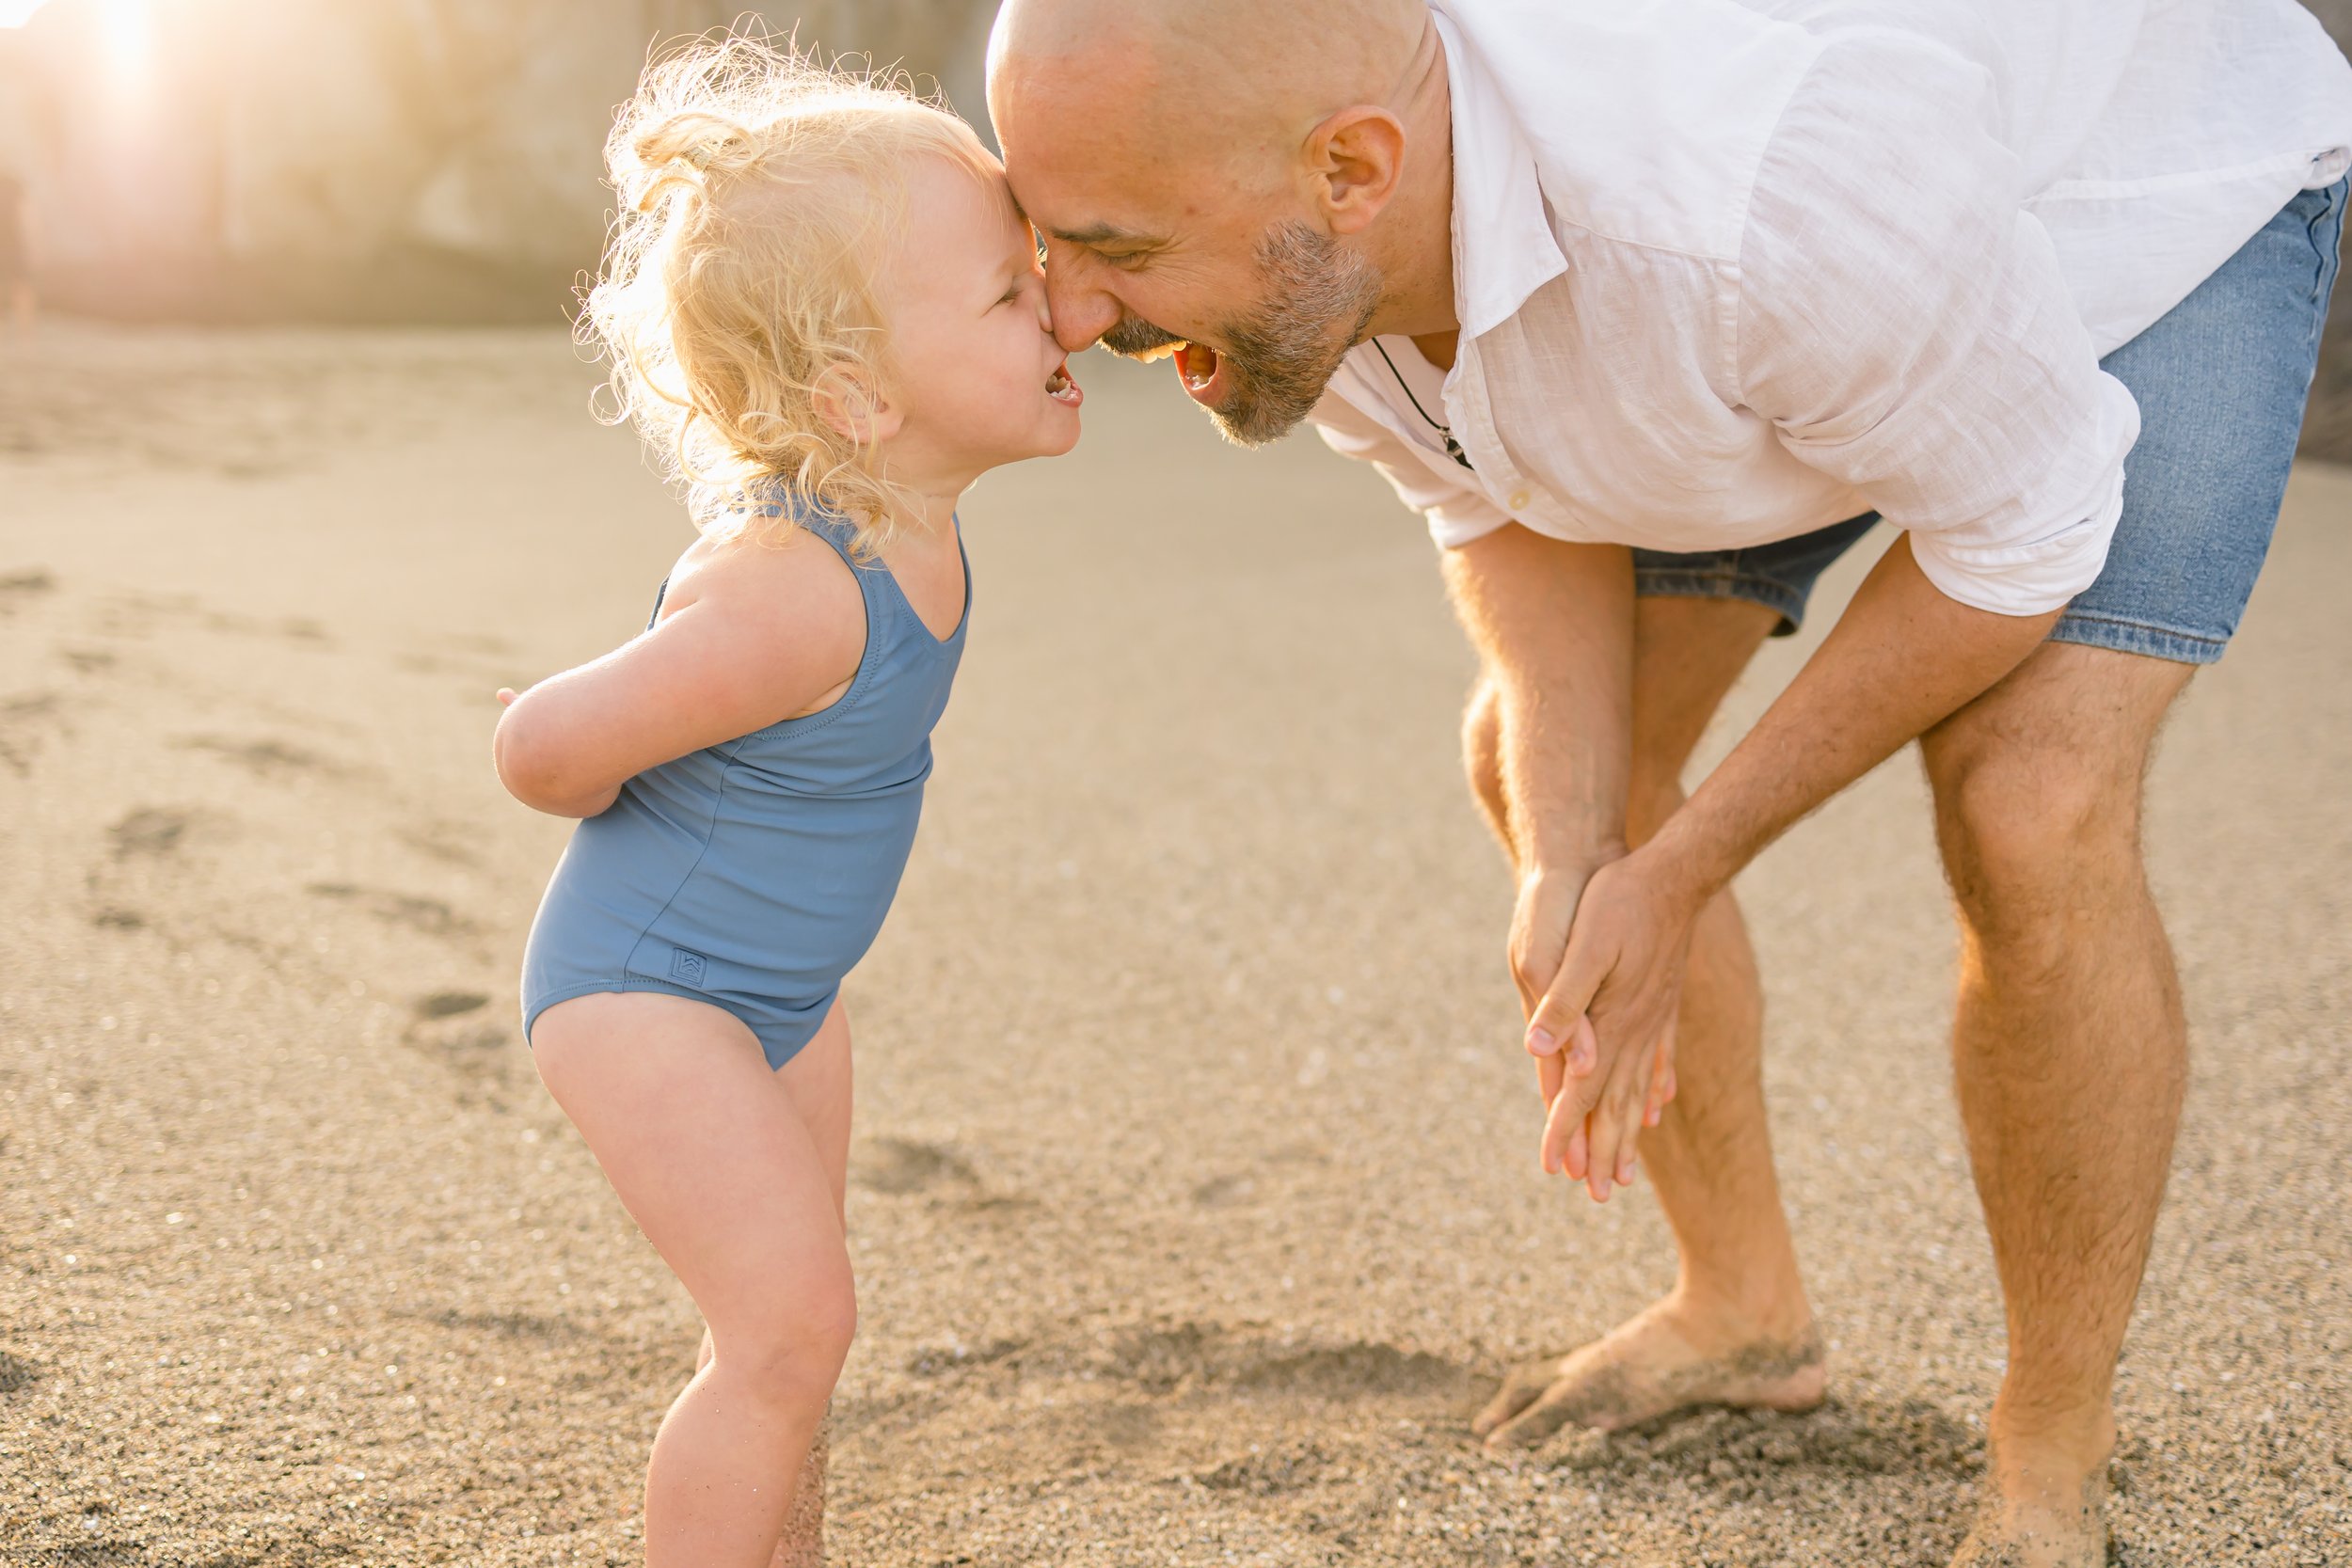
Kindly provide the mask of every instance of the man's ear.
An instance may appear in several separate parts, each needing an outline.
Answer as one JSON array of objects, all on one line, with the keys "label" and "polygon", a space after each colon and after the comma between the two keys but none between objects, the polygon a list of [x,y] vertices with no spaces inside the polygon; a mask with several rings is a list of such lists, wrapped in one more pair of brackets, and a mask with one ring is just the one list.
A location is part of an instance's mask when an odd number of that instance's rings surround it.
[{"label": "man's ear", "polygon": [[869,447],[895,436],[902,424],[902,415],[865,370],[841,364],[822,372],[811,390],[815,412],[826,427],[861,448]]},{"label": "man's ear", "polygon": [[1310,176],[1315,181],[1324,210],[1333,233],[1347,234],[1361,231],[1376,218],[1398,188],[1406,153],[1406,135],[1403,124],[1390,110],[1373,105],[1357,105],[1335,112],[1310,132],[1305,148]]}]

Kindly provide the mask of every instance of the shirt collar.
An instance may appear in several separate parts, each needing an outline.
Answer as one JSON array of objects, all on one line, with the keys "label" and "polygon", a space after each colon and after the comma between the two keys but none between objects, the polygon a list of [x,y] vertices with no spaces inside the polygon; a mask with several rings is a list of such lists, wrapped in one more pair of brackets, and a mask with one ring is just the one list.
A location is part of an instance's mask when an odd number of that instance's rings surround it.
[{"label": "shirt collar", "polygon": [[1456,319],[1465,340],[1481,337],[1515,314],[1537,289],[1567,271],[1567,261],[1549,224],[1533,150],[1511,117],[1504,98],[1452,15],[1460,0],[1428,0],[1445,57],[1451,102],[1453,176],[1452,240]]}]

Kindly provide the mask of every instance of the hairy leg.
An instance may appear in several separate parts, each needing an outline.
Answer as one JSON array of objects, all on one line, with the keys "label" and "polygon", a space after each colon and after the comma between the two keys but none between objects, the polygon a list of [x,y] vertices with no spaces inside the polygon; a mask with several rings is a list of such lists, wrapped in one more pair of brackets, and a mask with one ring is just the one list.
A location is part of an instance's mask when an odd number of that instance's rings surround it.
[{"label": "hairy leg", "polygon": [[2138,842],[2143,777],[2161,719],[2192,673],[2187,665],[2055,642],[1922,741],[1936,800],[1938,835],[1962,925],[1963,964],[1953,1044],[1959,1099],[2007,1308],[2010,1356],[1991,1423],[1986,1503],[1960,1562],[2028,1568],[2095,1568],[2106,1561],[2103,1491],[2114,1434],[2111,1383],[2165,1186],[2185,1076],[2185,1025],[2169,948],[2146,881]]},{"label": "hairy leg", "polygon": [[647,1568],[768,1568],[791,1515],[795,1490],[854,1330],[855,1307],[835,1176],[828,1169],[825,1133],[847,1103],[846,1024],[808,1049],[842,1058],[829,1072],[822,1057],[793,1081],[771,1071],[747,1028],[720,1009],[661,994],[585,996],[549,1009],[534,1026],[533,1055],[544,1081],[587,1141],[624,1204],[694,1299],[708,1326],[713,1353],[673,1403],[656,1439],[645,1491]]},{"label": "hairy leg", "polygon": [[[1472,1428],[1496,1447],[1536,1444],[1566,1423],[1613,1430],[1700,1403],[1805,1408],[1820,1400],[1825,1374],[1772,1167],[1760,1078],[1761,1001],[1753,955],[1738,908],[1726,891],[1707,908],[1695,931],[1677,1029],[1677,1092],[1660,1127],[1645,1134],[1642,1154],[1677,1238],[1681,1267],[1671,1294],[1598,1341],[1515,1369]],[[1628,843],[1643,842],[1681,800],[1681,773],[1715,710],[1777,618],[1772,611],[1740,601],[1645,597],[1637,609],[1634,680],[1634,749]],[[1465,721],[1465,756],[1474,796],[1515,863],[1514,835],[1498,778],[1494,703],[1482,688]]]}]

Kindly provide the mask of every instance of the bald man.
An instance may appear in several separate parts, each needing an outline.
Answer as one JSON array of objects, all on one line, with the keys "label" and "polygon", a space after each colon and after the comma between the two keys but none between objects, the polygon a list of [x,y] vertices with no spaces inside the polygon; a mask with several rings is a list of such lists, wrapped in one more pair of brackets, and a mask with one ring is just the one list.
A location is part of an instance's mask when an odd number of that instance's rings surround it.
[{"label": "bald man", "polygon": [[[1982,1502],[1958,1562],[2100,1564],[2113,1373],[2162,1194],[2184,1081],[2185,1022],[2170,958],[2138,855],[2141,779],[2161,716],[2235,628],[2275,522],[2333,274],[2352,139],[2352,70],[2292,0],[1954,0],[1931,8],[1871,0],[1009,0],[991,43],[990,101],[1016,193],[1046,241],[1052,312],[1064,345],[1172,355],[1184,388],[1236,442],[1261,444],[1311,418],[1340,451],[1374,463],[1431,526],[1454,599],[1485,666],[1464,731],[1471,787],[1518,875],[1508,944],[1547,1105],[1542,1159],[1603,1199],[1645,1158],[1681,1253],[1674,1293],[1598,1342],[1514,1372],[1475,1427],[1495,1447],[1536,1442],[1567,1422],[1612,1429],[1704,1402],[1801,1410],[1823,1397],[1823,1358],[1775,1184],[1760,1088],[1758,982],[1729,879],[1781,832],[1910,741],[1920,742],[1964,951],[1953,1050],[1960,1100],[2010,1321]],[[1882,516],[1900,531],[1822,645],[1750,734],[1686,800],[1680,773],[1711,714],[1764,637],[1794,630],[1816,575]]]}]

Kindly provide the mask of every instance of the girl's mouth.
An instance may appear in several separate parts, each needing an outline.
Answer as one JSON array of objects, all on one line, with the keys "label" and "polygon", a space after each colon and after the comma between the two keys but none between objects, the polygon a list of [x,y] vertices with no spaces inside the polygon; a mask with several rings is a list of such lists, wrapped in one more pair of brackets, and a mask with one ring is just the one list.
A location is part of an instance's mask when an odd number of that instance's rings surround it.
[{"label": "girl's mouth", "polygon": [[1215,410],[1221,402],[1223,386],[1222,360],[1217,351],[1201,344],[1187,342],[1177,346],[1175,353],[1176,366],[1187,394],[1203,406]]},{"label": "girl's mouth", "polygon": [[1050,399],[1073,409],[1083,403],[1083,391],[1072,376],[1066,360],[1056,368],[1045,383],[1044,391]]}]

